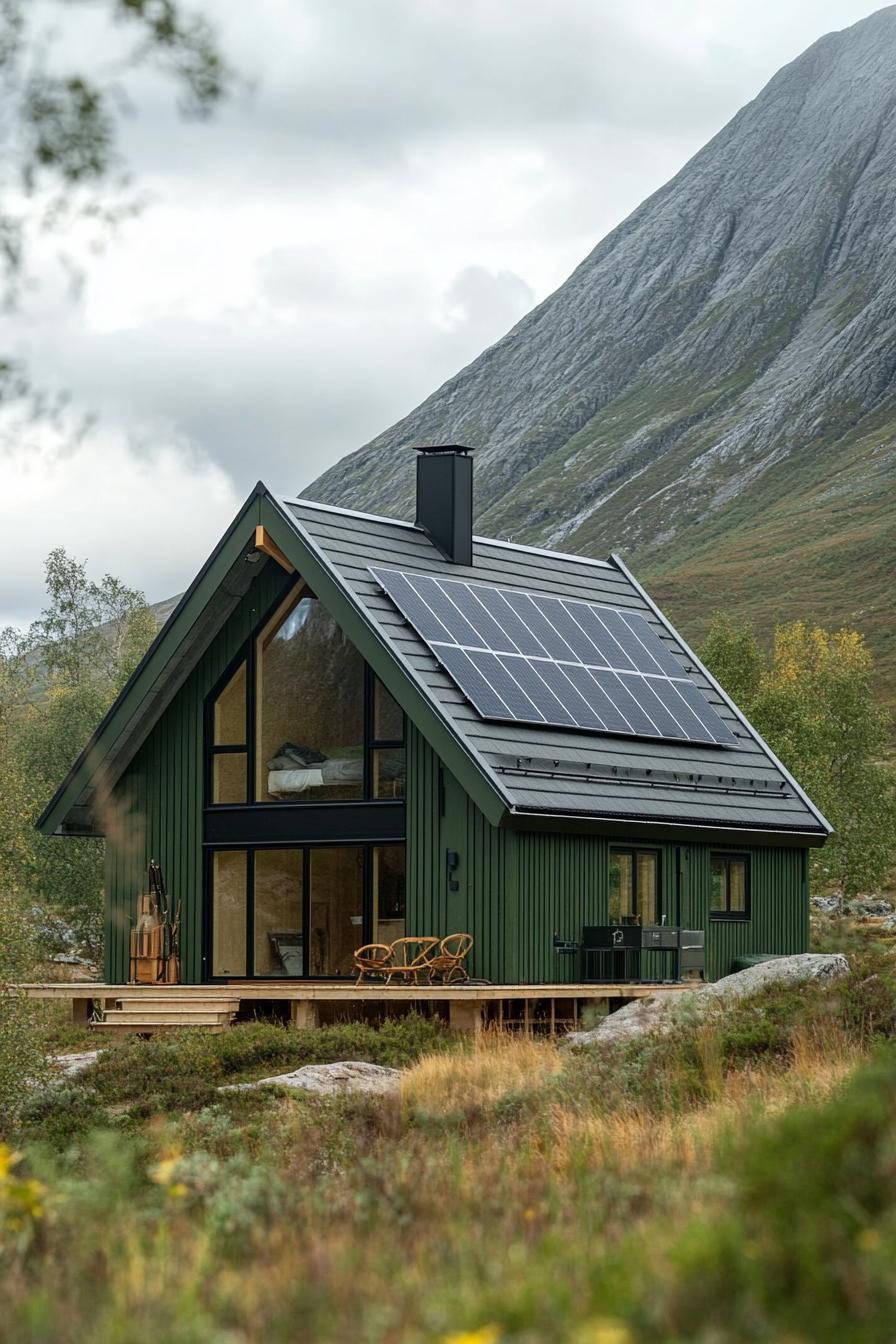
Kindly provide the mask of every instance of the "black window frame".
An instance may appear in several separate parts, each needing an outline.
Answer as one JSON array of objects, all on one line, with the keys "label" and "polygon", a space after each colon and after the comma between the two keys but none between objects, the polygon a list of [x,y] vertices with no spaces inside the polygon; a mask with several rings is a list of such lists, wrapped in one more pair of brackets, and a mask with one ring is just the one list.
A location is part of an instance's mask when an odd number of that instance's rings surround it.
[{"label": "black window frame", "polygon": [[[648,855],[656,859],[656,908],[657,924],[643,927],[656,927],[662,924],[664,903],[663,880],[663,853],[661,848],[648,845],[637,845],[611,844],[608,851],[607,890],[608,903],[607,910],[608,925],[612,923],[609,906],[610,897],[609,888],[609,863],[614,855],[624,854],[632,857],[632,883],[636,883],[637,873],[637,859],[639,855]],[[637,925],[637,914],[629,918]],[[636,899],[636,890],[633,884],[632,894]],[[620,928],[625,923],[620,917]],[[635,898],[633,905],[637,903]]]},{"label": "black window frame", "polygon": [[[402,737],[398,739],[380,739],[375,737],[375,686],[378,678],[363,656],[363,746],[364,760],[361,797],[321,801],[317,799],[259,800],[256,795],[257,645],[259,636],[294,590],[297,603],[305,595],[312,595],[307,588],[293,584],[282,592],[254,627],[205,698],[203,734],[203,809],[215,812],[227,808],[337,808],[382,803],[394,805],[405,800],[375,798],[373,791],[375,753],[380,750],[407,750],[407,717],[402,710]],[[246,666],[246,720],[244,745],[229,744],[216,746],[214,742],[214,713],[215,703],[243,662]],[[246,801],[242,803],[213,802],[213,773],[215,755],[246,753]]]},{"label": "black window frame", "polygon": [[[742,923],[750,923],[752,918],[752,899],[751,854],[743,852],[711,851],[709,856],[710,868],[710,900],[709,917],[711,921]],[[732,861],[741,862],[744,866],[744,910],[732,910],[730,906],[730,879],[728,875],[729,867]],[[725,867],[725,890],[726,906],[723,910],[712,909],[712,871],[714,863],[723,863]]]},{"label": "black window frame", "polygon": [[[205,846],[203,859],[205,895],[203,929],[203,983],[234,983],[248,981],[258,984],[288,981],[329,982],[336,980],[349,983],[355,979],[354,973],[342,976],[313,976],[309,974],[310,946],[307,936],[303,940],[303,973],[298,976],[275,973],[262,974],[255,971],[254,927],[255,913],[255,855],[261,851],[282,850],[297,851],[301,856],[302,878],[302,912],[303,930],[310,926],[312,851],[337,848],[358,849],[362,850],[362,923],[358,946],[370,941],[373,935],[374,910],[373,901],[374,851],[380,848],[401,848],[405,857],[405,919],[407,919],[407,845],[405,840],[386,839],[338,841],[337,840],[289,841],[265,844],[245,843],[220,843]],[[214,925],[213,884],[214,855],[224,851],[244,852],[246,856],[246,908],[245,913],[246,973],[240,976],[214,975],[213,970]]]},{"label": "black window frame", "polygon": [[[251,758],[254,746],[252,704],[250,698],[250,670],[248,658],[242,653],[229,664],[224,676],[217,682],[213,691],[206,698],[204,714],[204,807],[248,806],[249,801]],[[214,714],[217,702],[244,663],[246,668],[245,687],[245,709],[243,743],[215,744]],[[245,802],[213,802],[215,757],[223,755],[241,755],[245,756],[246,773],[245,788]]]}]

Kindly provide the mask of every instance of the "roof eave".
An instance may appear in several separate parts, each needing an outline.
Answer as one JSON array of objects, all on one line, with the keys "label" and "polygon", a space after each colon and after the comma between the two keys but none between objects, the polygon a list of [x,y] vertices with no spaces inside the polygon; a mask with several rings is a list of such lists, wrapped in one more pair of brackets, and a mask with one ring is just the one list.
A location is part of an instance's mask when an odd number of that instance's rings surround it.
[{"label": "roof eave", "polygon": [[618,838],[647,839],[689,843],[719,843],[741,845],[788,846],[803,848],[819,848],[827,841],[827,833],[822,830],[750,824],[735,827],[728,821],[690,820],[686,818],[664,819],[616,814],[595,814],[546,809],[532,810],[513,808],[506,816],[502,827],[509,830],[562,830],[568,833],[612,836]]},{"label": "roof eave", "polygon": [[[44,835],[65,834],[64,824],[70,812],[81,805],[89,789],[98,794],[115,781],[105,776],[104,765],[111,747],[125,737],[130,718],[122,715],[128,702],[132,702],[131,716],[158,684],[172,656],[182,645],[199,618],[232,569],[249,538],[244,535],[244,528],[254,524],[258,501],[270,493],[260,480],[250,493],[242,507],[158,633],[35,823],[36,828]],[[197,606],[200,595],[205,599]]]}]

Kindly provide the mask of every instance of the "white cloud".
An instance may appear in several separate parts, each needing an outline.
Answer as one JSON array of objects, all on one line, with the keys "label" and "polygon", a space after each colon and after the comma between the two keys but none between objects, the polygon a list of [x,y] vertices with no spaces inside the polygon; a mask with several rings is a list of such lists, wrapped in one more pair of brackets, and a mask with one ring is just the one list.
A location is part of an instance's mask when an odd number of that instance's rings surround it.
[{"label": "white cloud", "polygon": [[26,625],[40,609],[43,598],[43,563],[51,548],[60,545],[87,564],[95,579],[110,570],[132,587],[144,590],[150,602],[179,592],[199,569],[241,502],[229,478],[214,464],[197,459],[173,441],[144,445],[139,452],[116,433],[103,430],[76,447],[48,431],[33,427],[25,433],[27,449],[4,463],[0,518],[5,563],[0,569],[0,624]]},{"label": "white cloud", "polygon": [[[165,83],[147,71],[135,86],[136,115],[125,127],[124,147],[138,182],[155,201],[91,267],[86,293],[74,305],[66,298],[49,247],[42,264],[44,286],[21,315],[4,318],[0,348],[21,353],[47,385],[69,388],[77,405],[100,414],[98,434],[68,457],[28,438],[5,452],[2,514],[17,576],[0,581],[0,608],[24,618],[37,608],[41,557],[59,543],[157,596],[183,588],[230,512],[260,475],[283,491],[299,490],[336,459],[386,428],[494,340],[565,278],[606,232],[679,168],[781,66],[824,32],[853,22],[877,8],[860,0],[801,0],[785,7],[770,0],[554,0],[380,0],[374,4],[317,0],[203,0],[228,50],[255,85],[209,125],[179,124]],[[40,1],[42,13],[66,14],[59,51],[88,63],[110,60],[122,39],[101,23],[100,9]],[[199,520],[164,547],[146,545],[143,502],[155,501],[173,537],[178,518]]]}]

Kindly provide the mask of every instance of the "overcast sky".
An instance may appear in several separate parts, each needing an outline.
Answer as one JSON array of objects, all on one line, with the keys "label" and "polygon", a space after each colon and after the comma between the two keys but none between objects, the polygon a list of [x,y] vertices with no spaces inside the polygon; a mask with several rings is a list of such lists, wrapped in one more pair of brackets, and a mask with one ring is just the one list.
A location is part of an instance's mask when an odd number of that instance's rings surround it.
[{"label": "overcast sky", "polygon": [[[823,33],[850,25],[881,6],[853,0],[390,0],[205,0],[223,46],[250,85],[210,125],[179,122],[167,85],[147,73],[134,87],[135,115],[124,128],[124,150],[150,205],[91,266],[85,290],[74,299],[50,251],[22,311],[4,320],[0,334],[46,386],[68,390],[76,407],[97,416],[96,428],[77,444],[39,425],[22,426],[0,446],[0,624],[27,622],[41,606],[43,556],[58,544],[87,561],[96,577],[109,570],[157,601],[185,587],[256,480],[290,494],[404,414],[557,286],[605,234],[668,178],[785,64]],[[88,68],[115,56],[121,37],[84,13],[59,41]]]}]

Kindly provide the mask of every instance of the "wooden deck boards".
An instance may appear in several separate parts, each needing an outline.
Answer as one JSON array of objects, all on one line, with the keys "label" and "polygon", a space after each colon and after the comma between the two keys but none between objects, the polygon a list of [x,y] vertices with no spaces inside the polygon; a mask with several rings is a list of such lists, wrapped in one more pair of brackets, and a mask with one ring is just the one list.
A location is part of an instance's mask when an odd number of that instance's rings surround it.
[{"label": "wooden deck boards", "polygon": [[[136,1033],[144,1036],[192,1025],[210,1031],[225,1031],[239,1012],[254,1003],[277,1001],[289,1003],[292,1027],[317,1027],[325,1004],[351,1006],[400,1004],[447,1008],[448,1024],[453,1031],[480,1032],[486,1024],[509,1030],[547,1029],[552,1033],[574,1028],[584,1004],[606,1001],[609,1009],[651,994],[677,994],[688,987],[682,984],[654,985],[641,984],[455,985],[390,986],[336,981],[297,982],[293,981],[234,981],[215,985],[119,985],[96,982],[29,983],[13,987],[30,998],[70,1000],[73,1020],[106,1034]],[[99,1011],[91,1011],[95,1000]]]},{"label": "wooden deck boards", "polygon": [[521,985],[387,986],[369,983],[358,986],[346,981],[315,981],[298,983],[293,981],[248,982],[232,981],[227,983],[208,985],[136,985],[83,982],[25,983],[13,986],[27,997],[38,999],[136,999],[144,997],[187,1001],[213,999],[368,1002],[451,1001],[490,1001],[510,999],[631,999],[654,994],[677,994],[692,986],[685,984],[610,984],[576,983]]}]

